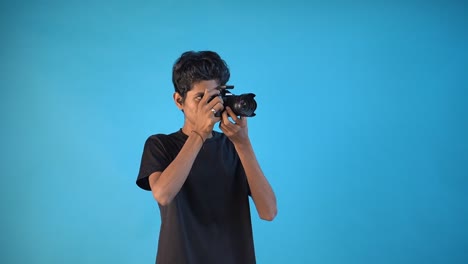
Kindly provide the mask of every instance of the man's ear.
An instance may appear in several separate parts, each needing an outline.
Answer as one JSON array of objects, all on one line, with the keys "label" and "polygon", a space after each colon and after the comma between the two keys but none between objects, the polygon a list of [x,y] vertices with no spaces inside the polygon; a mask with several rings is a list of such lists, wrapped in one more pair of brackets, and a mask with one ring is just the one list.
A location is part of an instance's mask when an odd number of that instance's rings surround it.
[{"label": "man's ear", "polygon": [[173,95],[173,98],[176,105],[180,110],[183,110],[183,99],[181,95],[177,92],[176,91]]}]

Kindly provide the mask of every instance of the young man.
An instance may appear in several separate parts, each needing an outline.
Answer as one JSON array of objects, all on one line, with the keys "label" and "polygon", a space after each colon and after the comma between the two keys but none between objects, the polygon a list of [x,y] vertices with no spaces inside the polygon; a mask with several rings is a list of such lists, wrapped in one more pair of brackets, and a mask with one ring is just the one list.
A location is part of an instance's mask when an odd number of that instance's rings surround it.
[{"label": "young man", "polygon": [[[230,75],[229,68],[217,53],[210,51],[184,52],[174,65],[172,78],[175,89],[173,96],[175,104],[184,114],[184,124],[180,130],[169,135],[161,134],[150,136],[145,143],[138,177],[136,182],[139,187],[151,191],[160,208],[161,224],[156,264],[204,263],[243,264],[256,263],[255,257],[248,196],[252,196],[259,218],[269,221],[273,220],[277,212],[275,195],[258,163],[248,135],[247,118],[238,116],[228,107],[224,107],[219,88],[228,82]],[[222,133],[217,132],[212,129],[217,122]]]}]

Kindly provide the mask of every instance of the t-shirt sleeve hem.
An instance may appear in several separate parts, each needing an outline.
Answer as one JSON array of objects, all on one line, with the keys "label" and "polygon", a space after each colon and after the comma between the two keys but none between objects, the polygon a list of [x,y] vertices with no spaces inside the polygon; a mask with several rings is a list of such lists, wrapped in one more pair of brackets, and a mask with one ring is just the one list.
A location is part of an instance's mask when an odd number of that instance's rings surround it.
[{"label": "t-shirt sleeve hem", "polygon": [[149,174],[148,176],[142,177],[137,179],[136,182],[137,186],[144,190],[151,191],[151,189],[149,183]]}]

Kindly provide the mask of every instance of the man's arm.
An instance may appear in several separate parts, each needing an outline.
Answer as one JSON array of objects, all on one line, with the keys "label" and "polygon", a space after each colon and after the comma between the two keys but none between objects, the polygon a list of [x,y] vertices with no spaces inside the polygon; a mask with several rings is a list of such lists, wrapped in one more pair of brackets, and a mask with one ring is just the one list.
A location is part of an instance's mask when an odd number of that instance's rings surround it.
[{"label": "man's arm", "polygon": [[[250,189],[252,198],[260,218],[269,221],[273,220],[277,214],[277,208],[276,197],[258,162],[249,138],[248,134],[247,119],[236,116],[228,106],[222,116],[222,120],[220,123],[220,128],[228,137],[233,143],[239,156],[245,172]],[[236,122],[232,123],[228,118],[228,115]]]},{"label": "man's arm", "polygon": [[258,162],[249,139],[248,142],[241,144],[235,144],[235,146],[245,171],[251,194],[253,200],[260,218],[264,220],[271,221],[276,217],[277,213],[276,197]]},{"label": "man's arm", "polygon": [[[215,89],[210,90],[206,89],[202,98],[197,107],[197,120],[192,124],[184,124],[184,129],[192,132],[186,132],[189,136],[187,140],[176,157],[163,172],[154,172],[149,177],[149,183],[154,197],[160,204],[164,206],[170,203],[180,190],[187,178],[195,160],[206,138],[211,134],[214,124],[220,120],[220,117],[215,117],[212,111],[216,104],[222,103],[221,99],[217,97],[208,102],[213,95],[219,94],[219,91]],[[176,98],[174,99],[181,105],[182,105]]]},{"label": "man's arm", "polygon": [[194,132],[192,132],[176,157],[163,172],[154,172],[149,177],[149,183],[153,196],[158,203],[164,206],[170,203],[172,200],[180,190],[187,178],[189,173],[203,143],[202,138]]}]

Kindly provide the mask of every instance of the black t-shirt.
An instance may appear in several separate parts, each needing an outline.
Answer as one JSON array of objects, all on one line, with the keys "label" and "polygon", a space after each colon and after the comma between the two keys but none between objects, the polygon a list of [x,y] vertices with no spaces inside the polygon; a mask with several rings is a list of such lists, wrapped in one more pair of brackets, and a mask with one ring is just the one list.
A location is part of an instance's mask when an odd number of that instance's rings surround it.
[{"label": "black t-shirt", "polygon": [[[180,191],[168,205],[164,206],[159,205],[161,217],[161,223],[156,264],[182,264],[186,263],[219,264],[248,264],[256,262],[255,257],[249,203],[249,189],[244,170],[233,144],[223,133],[214,132],[213,137],[206,140],[196,158],[189,174]],[[145,143],[139,174],[136,182],[139,187],[146,190],[150,190],[148,178],[151,173],[158,171],[162,172],[175,158],[189,136],[180,131],[167,135],[161,134],[150,136]]]}]

